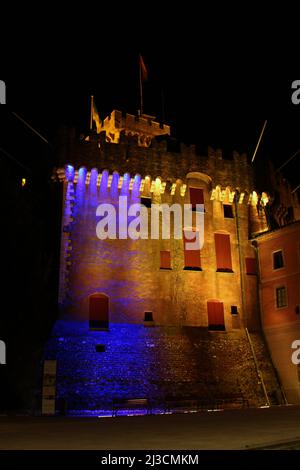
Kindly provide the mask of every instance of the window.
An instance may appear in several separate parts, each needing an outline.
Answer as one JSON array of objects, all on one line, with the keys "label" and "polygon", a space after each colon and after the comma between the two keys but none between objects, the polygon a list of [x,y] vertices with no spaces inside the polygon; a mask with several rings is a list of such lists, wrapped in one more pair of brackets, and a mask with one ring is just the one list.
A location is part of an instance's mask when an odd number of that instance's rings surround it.
[{"label": "window", "polygon": [[[202,271],[201,266],[200,249],[188,249],[189,244],[193,243],[196,239],[196,235],[194,230],[184,230],[184,269],[187,270],[197,270]],[[194,233],[195,234],[194,239],[192,235],[192,234]]]},{"label": "window", "polygon": [[144,322],[153,322],[153,312],[151,311],[145,311],[144,314]]},{"label": "window", "polygon": [[151,208],[151,205],[152,201],[151,197],[141,197],[141,204],[142,204],[147,208]]},{"label": "window", "polygon": [[232,272],[231,250],[230,241],[230,235],[228,234],[214,233],[215,241],[216,256],[217,264],[217,272]]},{"label": "window", "polygon": [[234,315],[238,315],[238,310],[237,306],[231,306],[231,314]]},{"label": "window", "polygon": [[184,255],[184,265],[185,263],[184,269],[187,270],[202,270],[201,267],[200,251],[198,250],[185,250]]},{"label": "window", "polygon": [[160,251],[160,269],[171,269],[171,260],[170,251]]},{"label": "window", "polygon": [[246,274],[251,275],[256,275],[257,273],[257,268],[256,259],[254,258],[247,257],[245,258],[246,270]]},{"label": "window", "polygon": [[273,253],[273,269],[279,269],[283,267],[284,266],[283,255],[282,250],[280,250]]},{"label": "window", "polygon": [[107,331],[109,326],[109,299],[107,295],[103,293],[95,293],[89,296],[89,328],[92,330],[102,330]]},{"label": "window", "polygon": [[[196,204],[204,204],[204,198],[203,189],[198,188],[194,188],[190,187],[189,189],[190,197],[190,202],[192,205],[192,210],[195,211],[196,211]],[[198,210],[200,209],[199,207]]]},{"label": "window", "polygon": [[207,301],[208,325],[209,330],[218,330],[225,331],[224,310],[223,303],[217,300],[216,300]]},{"label": "window", "polygon": [[281,286],[281,287],[276,288],[276,307],[278,308],[282,308],[287,306],[287,290],[285,286]]},{"label": "window", "polygon": [[224,218],[232,218],[234,217],[233,213],[233,209],[232,205],[228,204],[223,204],[223,208]]}]

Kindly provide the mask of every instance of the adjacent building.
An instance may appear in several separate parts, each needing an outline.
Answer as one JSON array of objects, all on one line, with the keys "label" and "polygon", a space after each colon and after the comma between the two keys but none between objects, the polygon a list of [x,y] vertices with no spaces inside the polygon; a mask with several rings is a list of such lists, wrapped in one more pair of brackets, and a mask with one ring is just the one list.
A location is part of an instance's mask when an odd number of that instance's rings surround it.
[{"label": "adjacent building", "polygon": [[255,243],[258,251],[260,272],[260,294],[262,326],[268,343],[275,366],[278,372],[285,391],[288,402],[293,403],[300,403],[300,368],[292,362],[292,343],[296,340],[300,340],[300,220],[255,237]]}]

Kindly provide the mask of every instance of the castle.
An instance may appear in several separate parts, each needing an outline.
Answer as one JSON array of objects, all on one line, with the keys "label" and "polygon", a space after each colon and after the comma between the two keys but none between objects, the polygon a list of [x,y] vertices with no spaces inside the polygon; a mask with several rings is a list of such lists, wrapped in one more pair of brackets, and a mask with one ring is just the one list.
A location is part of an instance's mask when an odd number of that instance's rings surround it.
[{"label": "castle", "polygon": [[[259,193],[255,185],[255,176],[245,154],[234,152],[231,159],[222,158],[222,150],[209,148],[206,156],[199,155],[195,146],[178,145],[170,136],[170,127],[156,122],[152,116],[134,116],[114,111],[104,121],[101,133],[91,132],[87,138],[77,138],[74,132],[66,131],[63,136],[59,155],[60,165],[55,174],[63,189],[63,197],[59,301],[62,313],[47,347],[46,357],[58,359],[58,395],[68,400],[71,409],[95,409],[107,406],[111,397],[127,397],[148,396],[160,402],[165,395],[221,395],[241,393],[254,405],[283,402],[282,393],[267,349],[261,333],[259,301],[257,252],[251,241],[255,236],[268,230],[267,210],[269,195],[265,192]],[[116,208],[120,194],[130,202],[141,203],[147,208],[151,225],[150,207],[156,204],[191,204],[192,225],[184,228],[182,240],[175,238],[173,233],[168,240],[160,236],[156,239],[99,239],[96,234],[97,217],[96,210],[100,203],[110,203]],[[204,246],[200,249],[186,250],[186,232],[193,231],[197,204],[204,208]]]}]

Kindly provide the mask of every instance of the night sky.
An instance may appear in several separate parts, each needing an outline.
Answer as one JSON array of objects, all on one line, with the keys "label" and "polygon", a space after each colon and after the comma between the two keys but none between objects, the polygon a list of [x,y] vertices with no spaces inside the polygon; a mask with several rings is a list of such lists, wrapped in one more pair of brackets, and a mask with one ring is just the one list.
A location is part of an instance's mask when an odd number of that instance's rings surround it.
[{"label": "night sky", "polygon": [[[129,22],[127,31],[116,27],[104,30],[92,20],[90,36],[76,29],[76,25],[61,38],[54,37],[56,25],[47,41],[38,34],[29,40],[20,41],[11,52],[9,65],[0,78],[7,82],[7,106],[18,113],[44,135],[51,140],[60,124],[73,125],[84,132],[89,127],[90,95],[94,94],[100,117],[104,118],[111,110],[118,109],[136,114],[139,104],[139,78],[138,55],[141,51],[149,73],[149,79],[144,85],[144,112],[156,116],[160,121],[163,117],[162,102],[163,95],[165,120],[172,128],[172,135],[187,144],[196,144],[202,153],[206,153],[208,145],[223,148],[226,158],[235,150],[248,153],[250,159],[252,155],[265,119],[269,121],[256,159],[262,160],[270,158],[277,168],[300,148],[299,130],[300,107],[291,103],[291,85],[300,75],[284,73],[286,60],[283,45],[270,38],[268,30],[263,37],[256,38],[256,25],[236,29],[229,39],[229,28],[219,31],[217,24],[211,23],[211,29],[197,28],[190,13],[190,23],[185,22],[185,30],[180,29],[179,15],[176,20],[157,17],[148,22],[147,29],[134,31]],[[284,175],[290,178],[293,188],[300,183],[298,175],[299,155],[286,169]],[[40,24],[39,33],[44,28]]]}]

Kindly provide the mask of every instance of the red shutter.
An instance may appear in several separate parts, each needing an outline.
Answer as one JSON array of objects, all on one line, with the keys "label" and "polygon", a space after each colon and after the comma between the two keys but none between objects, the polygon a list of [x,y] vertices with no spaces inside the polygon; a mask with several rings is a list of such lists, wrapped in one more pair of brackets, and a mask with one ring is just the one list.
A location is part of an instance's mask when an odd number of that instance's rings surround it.
[{"label": "red shutter", "polygon": [[257,274],[257,268],[256,259],[254,258],[247,257],[245,258],[246,268],[246,274],[255,275]]},{"label": "red shutter", "polygon": [[97,293],[90,295],[89,300],[89,316],[90,328],[95,329],[104,329],[108,328],[109,318],[109,301],[108,297],[104,294]]},{"label": "red shutter", "polygon": [[230,241],[230,234],[223,234],[215,233],[215,244],[217,264],[217,271],[232,272],[231,250]]},{"label": "red shutter", "polygon": [[209,326],[213,329],[224,329],[225,325],[224,318],[224,310],[223,303],[218,301],[208,301],[207,304],[208,318],[208,322]]},{"label": "red shutter", "polygon": [[170,251],[160,251],[160,268],[163,269],[171,269],[171,260]]},{"label": "red shutter", "polygon": [[196,204],[204,204],[204,197],[203,190],[199,188],[189,188],[190,198],[190,202],[192,205],[192,209],[195,210],[196,208]]},{"label": "red shutter", "polygon": [[194,238],[189,238],[194,231],[195,234],[195,230],[185,230],[184,233],[184,262],[185,268],[194,268],[201,269],[200,249],[193,250],[187,249],[186,248],[186,243],[191,243],[195,241],[196,237],[196,234]]},{"label": "red shutter", "polygon": [[185,268],[201,268],[200,250],[185,250],[184,255]]}]

